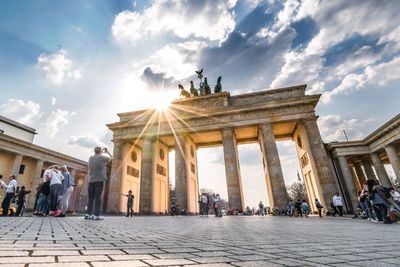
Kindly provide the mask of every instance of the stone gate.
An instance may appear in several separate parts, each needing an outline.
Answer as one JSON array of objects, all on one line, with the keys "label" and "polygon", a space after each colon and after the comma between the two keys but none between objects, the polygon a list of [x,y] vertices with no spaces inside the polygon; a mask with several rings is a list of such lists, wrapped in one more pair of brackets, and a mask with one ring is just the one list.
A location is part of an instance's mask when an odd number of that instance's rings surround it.
[{"label": "stone gate", "polygon": [[196,150],[201,147],[223,146],[229,206],[233,209],[243,209],[244,202],[237,145],[243,143],[259,143],[262,154],[265,177],[270,207],[286,208],[288,200],[276,143],[277,140],[293,140],[296,144],[297,152],[310,201],[316,198],[320,199],[324,207],[328,207],[333,194],[338,191],[338,184],[333,175],[333,165],[327,154],[316,122],[318,117],[315,113],[315,108],[320,98],[320,94],[312,95],[305,95],[306,84],[290,87],[232,96],[227,92],[173,101],[167,110],[151,109],[118,114],[121,121],[107,125],[113,132],[114,152],[108,197],[107,209],[111,212],[122,212],[126,210],[126,198],[121,195],[132,189],[135,196],[135,210],[143,214],[163,214],[170,208],[169,187],[168,152],[175,149],[175,202],[178,207],[186,209],[190,213],[194,214],[199,212],[198,203],[199,192]]}]

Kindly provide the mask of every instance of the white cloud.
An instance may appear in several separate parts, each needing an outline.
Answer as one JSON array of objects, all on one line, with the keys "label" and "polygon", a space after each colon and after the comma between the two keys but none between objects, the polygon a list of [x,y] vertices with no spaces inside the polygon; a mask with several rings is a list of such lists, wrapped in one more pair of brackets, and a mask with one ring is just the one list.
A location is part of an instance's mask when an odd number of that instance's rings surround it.
[{"label": "white cloud", "polygon": [[334,95],[344,94],[348,94],[352,92],[361,90],[367,86],[383,86],[392,81],[400,79],[399,72],[400,74],[400,57],[393,58],[393,60],[379,64],[370,66],[367,66],[363,72],[359,74],[352,73],[345,76],[340,85],[330,91],[325,93],[321,99],[325,102],[329,102]]},{"label": "white cloud", "polygon": [[86,134],[88,135],[78,136],[72,136],[68,139],[66,143],[69,145],[76,145],[81,147],[86,148],[92,149],[98,146],[103,147],[105,147],[105,143],[104,142],[100,140],[101,139],[90,134]]},{"label": "white cloud", "polygon": [[19,99],[9,99],[7,102],[0,106],[1,111],[1,115],[9,118],[24,124],[31,124],[35,121],[41,117],[40,106],[39,104],[32,101],[26,101]]},{"label": "white cloud", "polygon": [[68,79],[75,80],[79,80],[82,76],[82,70],[75,65],[66,55],[66,51],[61,49],[57,52],[52,54],[42,54],[38,57],[37,62],[37,68],[44,72],[47,79],[54,85],[58,86],[63,85]]},{"label": "white cloud", "polygon": [[77,114],[74,112],[70,112],[65,110],[59,109],[55,109],[57,110],[53,110],[46,120],[45,123],[44,127],[46,131],[50,137],[54,137],[56,134],[60,129],[62,127],[68,124],[71,118],[72,117]]},{"label": "white cloud", "polygon": [[57,102],[56,98],[52,97],[51,100],[52,107],[53,106],[55,106]]},{"label": "white cloud", "polygon": [[[327,91],[331,90],[334,84],[343,80],[346,84],[357,83],[357,79],[365,80],[361,77],[357,77],[358,73],[368,66],[372,67],[381,62],[383,57],[397,52],[400,41],[400,35],[397,34],[400,30],[397,22],[393,19],[400,10],[398,5],[393,1],[379,3],[368,1],[323,1],[307,0],[297,2],[287,1],[283,10],[279,13],[278,20],[274,27],[281,27],[309,16],[315,21],[319,28],[319,32],[308,44],[303,50],[289,51],[285,57],[285,62],[270,87],[277,87],[301,83],[308,83],[312,93],[321,90]],[[351,53],[343,57],[338,64],[326,65],[325,53],[330,48],[356,34],[378,39],[378,43],[373,46],[364,45]],[[384,47],[380,50],[376,49],[377,44]],[[374,20],[370,19],[373,13]]]},{"label": "white cloud", "polygon": [[166,32],[171,32],[177,36],[183,38],[187,38],[191,36],[213,40],[223,40],[234,29],[235,25],[233,8],[236,4],[236,0],[216,0],[192,1],[177,0],[173,1],[161,0],[153,0],[151,6],[146,9],[141,13],[126,10],[118,14],[115,18],[112,28],[112,33],[116,41],[123,43],[133,43],[148,36]]},{"label": "white cloud", "polygon": [[349,140],[354,140],[361,139],[365,137],[367,133],[368,124],[375,119],[362,120],[353,118],[343,118],[339,115],[324,115],[320,116],[317,122],[320,130],[321,131],[321,135],[325,142],[342,141],[346,141],[345,136],[343,130],[345,130]]}]

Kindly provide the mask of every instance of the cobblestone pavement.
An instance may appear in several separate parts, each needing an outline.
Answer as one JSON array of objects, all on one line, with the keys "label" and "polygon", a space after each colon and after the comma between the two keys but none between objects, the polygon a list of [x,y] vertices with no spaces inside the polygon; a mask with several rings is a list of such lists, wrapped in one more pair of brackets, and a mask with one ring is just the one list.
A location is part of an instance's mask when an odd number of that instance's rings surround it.
[{"label": "cobblestone pavement", "polygon": [[227,266],[400,266],[400,224],[391,225],[375,224],[367,221],[344,218],[327,218],[247,217],[202,218],[198,217],[106,217],[104,221],[87,221],[80,217],[54,218],[13,217],[0,219],[0,265],[15,266],[66,266],[70,267],[81,266],[180,266],[193,265],[222,267]]}]

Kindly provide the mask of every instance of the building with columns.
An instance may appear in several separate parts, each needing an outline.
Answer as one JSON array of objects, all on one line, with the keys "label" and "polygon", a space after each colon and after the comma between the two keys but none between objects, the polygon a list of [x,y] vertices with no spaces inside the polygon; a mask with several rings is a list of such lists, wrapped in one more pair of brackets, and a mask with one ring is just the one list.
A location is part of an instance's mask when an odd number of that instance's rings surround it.
[{"label": "building with columns", "polygon": [[[34,135],[36,134],[36,130],[4,117],[0,116],[0,174],[3,175],[3,181],[8,184],[8,176],[12,174],[16,175],[16,179],[19,187],[23,185],[28,189],[32,190],[27,199],[27,209],[33,209],[35,199],[36,189],[39,184],[42,180],[44,170],[53,164],[66,165],[75,179],[76,186],[70,202],[69,210],[82,210],[86,203],[82,199],[88,190],[84,190],[84,182],[87,172],[87,162],[77,159],[55,151],[33,144]],[[5,190],[0,190],[0,202],[5,194]]]},{"label": "building with columns", "polygon": [[334,165],[341,192],[345,197],[346,207],[349,212],[356,210],[358,191],[360,191],[363,184],[367,179],[378,180],[384,186],[391,187],[393,182],[389,177],[388,173],[384,165],[390,166],[393,170],[397,184],[400,184],[400,114],[387,122],[365,138],[361,140],[342,142],[333,142],[326,145],[327,149],[333,160]]},{"label": "building with columns", "polygon": [[245,207],[237,145],[243,143],[258,143],[262,154],[266,185],[268,194],[270,206],[282,209],[287,207],[288,197],[280,162],[276,142],[280,140],[292,140],[296,143],[297,152],[309,199],[319,198],[324,207],[329,207],[333,194],[339,191],[341,185],[336,178],[332,162],[328,154],[318,128],[315,108],[321,95],[305,95],[306,84],[290,87],[232,96],[227,92],[172,101],[168,109],[150,109],[118,114],[119,121],[107,125],[113,132],[114,152],[109,185],[107,211],[112,212],[124,212],[126,208],[126,199],[121,195],[132,189],[135,196],[135,211],[144,214],[165,214],[170,208],[169,189],[168,152],[175,149],[175,205],[193,214],[199,213],[198,201],[199,193],[198,178],[197,149],[201,147],[223,146],[229,207],[241,210]]}]

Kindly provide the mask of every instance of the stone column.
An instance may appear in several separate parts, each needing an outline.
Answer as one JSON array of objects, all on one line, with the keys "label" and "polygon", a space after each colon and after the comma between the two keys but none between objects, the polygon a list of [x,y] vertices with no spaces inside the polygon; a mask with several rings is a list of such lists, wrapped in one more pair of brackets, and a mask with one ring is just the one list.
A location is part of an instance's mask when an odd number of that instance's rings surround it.
[{"label": "stone column", "polygon": [[391,187],[392,185],[392,184],[387,173],[381,160],[378,154],[376,153],[371,153],[371,157],[372,163],[374,167],[381,185],[385,186],[386,187]]},{"label": "stone column", "polygon": [[388,156],[390,163],[391,164],[395,174],[397,180],[400,180],[400,159],[398,154],[394,146],[388,145],[390,146],[385,147],[385,150]]},{"label": "stone column", "polygon": [[361,185],[362,186],[366,181],[367,180],[361,166],[361,163],[359,162],[355,162],[354,165],[355,171],[358,179]]},{"label": "stone column", "polygon": [[346,186],[349,197],[351,198],[349,202],[350,202],[352,208],[352,212],[354,212],[357,210],[357,206],[358,200],[357,190],[353,182],[353,181],[350,169],[347,161],[345,157],[339,155],[338,160],[345,185]]},{"label": "stone column", "polygon": [[281,167],[281,165],[274,135],[272,131],[272,126],[269,124],[264,124],[259,126],[259,138],[265,169],[265,175],[268,192],[273,194],[269,196],[270,202],[270,206],[273,208],[286,209],[288,202],[288,195],[285,184]]},{"label": "stone column", "polygon": [[228,198],[230,208],[235,209],[243,210],[243,198],[241,178],[239,161],[238,158],[237,143],[235,135],[234,130],[230,128],[226,128],[222,130],[223,146],[225,166],[226,178],[227,182]]},{"label": "stone column", "polygon": [[[110,181],[110,185],[108,197],[107,210],[108,213],[118,213],[119,211],[121,187],[121,182],[123,175],[124,170],[123,165],[123,157],[124,159],[123,150],[123,143],[115,141],[113,148],[113,159],[111,165]],[[83,191],[86,196],[88,193],[88,187],[85,185]],[[86,181],[86,176],[85,179]]]},{"label": "stone column", "polygon": [[141,163],[140,187],[140,196],[139,209],[139,213],[144,214],[151,214],[152,210],[152,201],[153,195],[152,197],[153,173],[153,161],[155,145],[154,140],[150,138],[143,138],[142,158]]},{"label": "stone column", "polygon": [[11,174],[13,174],[18,178],[20,166],[21,166],[23,157],[21,154],[16,154],[14,159],[11,171]]},{"label": "stone column", "polygon": [[333,196],[338,190],[333,174],[333,171],[325,148],[324,143],[321,137],[318,126],[316,122],[316,118],[312,119],[308,119],[303,122],[309,144],[310,151],[309,152],[312,156],[314,163],[313,165],[314,179],[317,179],[317,187],[319,184],[320,195],[322,204],[326,209],[329,205]]},{"label": "stone column", "polygon": [[188,173],[187,168],[185,142],[185,136],[181,135],[176,135],[175,152],[175,206],[183,209],[188,210],[188,193],[187,191],[188,187],[187,182],[188,178],[187,173]]},{"label": "stone column", "polygon": [[377,178],[372,168],[371,162],[366,158],[365,158],[361,160],[363,166],[368,180],[377,180]]}]

